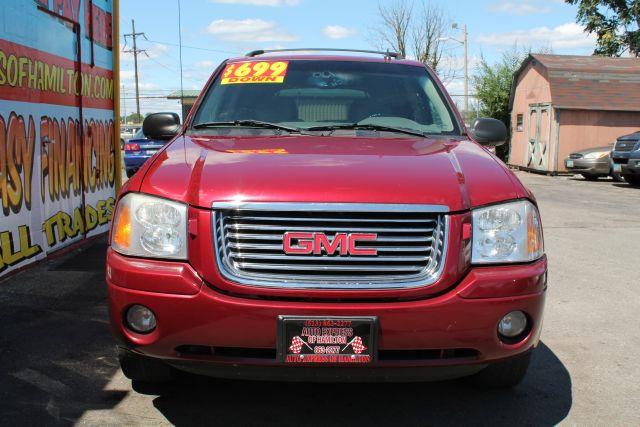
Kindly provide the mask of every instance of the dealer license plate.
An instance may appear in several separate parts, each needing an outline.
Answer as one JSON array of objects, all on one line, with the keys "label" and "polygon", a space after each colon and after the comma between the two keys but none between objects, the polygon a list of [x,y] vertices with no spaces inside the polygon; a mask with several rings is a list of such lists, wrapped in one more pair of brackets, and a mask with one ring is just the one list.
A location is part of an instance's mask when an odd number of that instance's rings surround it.
[{"label": "dealer license plate", "polygon": [[373,362],[376,356],[377,326],[377,317],[316,317],[280,316],[278,320],[279,343],[278,352],[281,361],[287,364],[367,364]]},{"label": "dealer license plate", "polygon": [[574,167],[574,161],[570,160],[567,160],[566,163],[566,167],[569,168],[570,168]]}]

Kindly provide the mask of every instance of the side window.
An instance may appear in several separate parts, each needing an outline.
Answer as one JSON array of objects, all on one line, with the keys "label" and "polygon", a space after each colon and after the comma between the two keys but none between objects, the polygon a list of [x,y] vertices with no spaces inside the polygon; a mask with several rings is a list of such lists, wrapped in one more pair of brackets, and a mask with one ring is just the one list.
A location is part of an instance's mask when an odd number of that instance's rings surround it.
[{"label": "side window", "polygon": [[523,114],[517,114],[516,119],[516,131],[518,132],[522,132],[523,130]]}]

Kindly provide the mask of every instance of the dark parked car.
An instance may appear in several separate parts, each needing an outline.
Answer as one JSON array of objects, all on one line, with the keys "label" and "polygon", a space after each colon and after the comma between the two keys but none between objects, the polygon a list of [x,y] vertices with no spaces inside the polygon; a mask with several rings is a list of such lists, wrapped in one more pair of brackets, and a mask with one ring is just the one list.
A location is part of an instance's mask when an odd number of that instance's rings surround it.
[{"label": "dark parked car", "polygon": [[144,163],[162,147],[166,144],[167,141],[157,140],[152,140],[145,137],[142,128],[124,145],[124,160],[127,177],[131,178]]},{"label": "dark parked car", "polygon": [[565,166],[568,171],[577,174],[581,174],[586,180],[596,180],[602,177],[612,176],[615,181],[622,181],[622,177],[617,173],[614,172],[610,155],[613,145],[608,146],[592,148],[572,153],[569,156],[565,161]]},{"label": "dark parked car", "polygon": [[615,172],[620,174],[628,182],[633,185],[638,186],[640,185],[640,174],[638,174],[638,160],[640,157],[640,131],[631,134],[619,137],[616,142],[611,155],[614,165],[613,167]]},{"label": "dark parked car", "polygon": [[624,177],[630,184],[636,186],[640,186],[640,150],[635,150],[637,151],[632,152],[630,156],[626,165]]}]

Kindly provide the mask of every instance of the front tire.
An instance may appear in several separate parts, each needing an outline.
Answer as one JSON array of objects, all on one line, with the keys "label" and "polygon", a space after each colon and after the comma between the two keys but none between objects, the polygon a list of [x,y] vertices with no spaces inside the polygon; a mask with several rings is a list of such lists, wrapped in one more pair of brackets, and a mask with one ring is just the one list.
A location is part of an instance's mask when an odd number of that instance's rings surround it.
[{"label": "front tire", "polygon": [[474,382],[479,386],[486,388],[512,388],[519,384],[525,376],[530,362],[532,352],[530,351],[525,354],[504,361],[491,364],[473,377]]},{"label": "front tire", "polygon": [[176,370],[172,367],[158,360],[142,356],[123,349],[119,349],[119,359],[121,368],[125,376],[133,381],[145,383],[159,383],[173,381],[176,377]]},{"label": "front tire", "polygon": [[581,174],[584,178],[586,180],[591,181],[595,181],[599,179],[599,176],[597,175],[585,174]]},{"label": "front tire", "polygon": [[640,187],[640,176],[636,175],[625,175],[624,178],[630,185],[636,187]]}]

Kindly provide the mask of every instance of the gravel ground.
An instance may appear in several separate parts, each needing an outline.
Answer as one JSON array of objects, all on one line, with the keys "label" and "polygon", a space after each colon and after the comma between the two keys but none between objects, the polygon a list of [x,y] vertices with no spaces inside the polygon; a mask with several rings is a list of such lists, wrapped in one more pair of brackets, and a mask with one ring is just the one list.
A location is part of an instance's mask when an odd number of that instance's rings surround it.
[{"label": "gravel ground", "polygon": [[640,242],[640,190],[609,181],[587,182],[579,178],[550,177],[519,173],[522,180],[536,193],[540,204],[550,265],[550,277],[542,344],[536,352],[528,375],[521,385],[512,391],[488,391],[475,389],[462,381],[420,384],[338,385],[281,384],[219,380],[186,376],[170,387],[134,388],[118,369],[113,342],[109,330],[103,274],[104,242],[99,241],[86,251],[44,263],[0,283],[0,411],[3,425],[83,424],[88,425],[137,424],[297,425],[304,424],[372,425],[549,425],[561,423],[572,425],[640,425],[640,370],[635,360],[640,351],[640,291],[638,287]]}]

